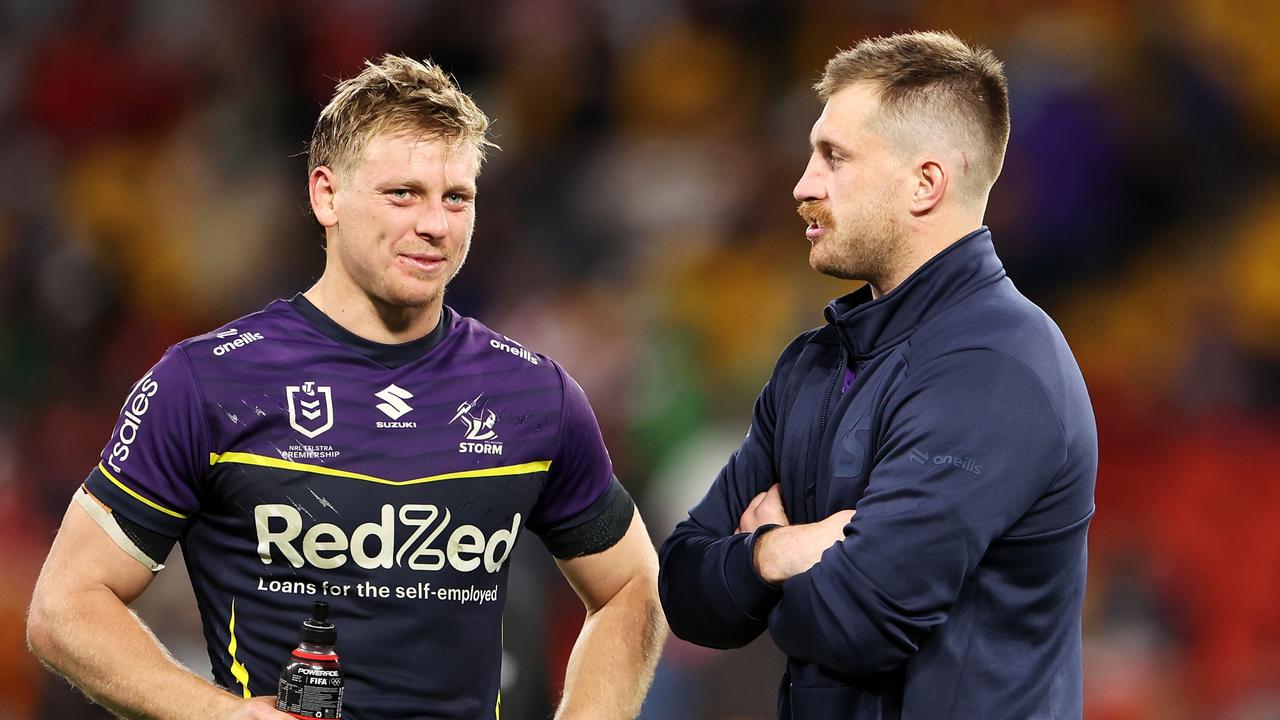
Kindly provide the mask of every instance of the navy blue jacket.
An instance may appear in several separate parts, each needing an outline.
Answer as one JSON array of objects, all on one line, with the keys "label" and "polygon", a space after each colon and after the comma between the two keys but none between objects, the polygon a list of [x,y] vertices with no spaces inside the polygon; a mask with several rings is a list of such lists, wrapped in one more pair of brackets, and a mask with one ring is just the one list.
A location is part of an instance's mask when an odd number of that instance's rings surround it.
[{"label": "navy blue jacket", "polygon": [[[1058,327],[1008,280],[985,226],[942,251],[893,291],[874,301],[865,287],[828,305],[826,326],[803,334],[787,347],[755,405],[751,430],[709,491],[662,546],[660,592],[671,629],[683,639],[713,648],[740,648],[767,629],[789,660],[779,696],[778,718],[977,719],[1079,718],[1082,714],[1081,610],[1086,578],[1086,531],[1092,512],[1098,449],[1094,416],[1080,371]],[[814,523],[841,509],[857,509],[842,541],[832,545],[813,568],[775,587],[761,580],[751,563],[755,535],[733,533],[750,499],[777,482],[791,523]]]}]

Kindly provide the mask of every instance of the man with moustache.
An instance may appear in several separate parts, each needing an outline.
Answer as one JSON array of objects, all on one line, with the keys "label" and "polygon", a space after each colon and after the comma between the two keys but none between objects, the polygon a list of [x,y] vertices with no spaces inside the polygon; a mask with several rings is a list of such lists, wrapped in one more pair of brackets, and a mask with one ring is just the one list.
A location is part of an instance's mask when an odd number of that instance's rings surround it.
[{"label": "man with moustache", "polygon": [[766,629],[789,660],[780,688],[778,718],[812,719],[1079,718],[1082,712],[1081,612],[1097,459],[1096,428],[1082,375],[1060,331],[1046,314],[1020,294],[1006,275],[983,220],[988,194],[1001,168],[1009,131],[1007,83],[995,55],[945,33],[916,32],[866,40],[832,58],[816,88],[826,107],[811,130],[809,163],[794,192],[807,226],[810,264],[819,272],[867,284],[826,307],[826,326],[804,333],[786,348],[755,404],[750,431],[710,489],[661,548],[660,594],[674,634],[707,647],[740,648]]},{"label": "man with moustache", "polygon": [[[665,633],[656,595],[657,558],[631,499],[614,476],[598,425],[581,388],[555,363],[443,305],[444,289],[465,261],[475,221],[476,181],[487,146],[488,119],[438,66],[390,54],[340,85],[316,124],[310,147],[309,204],[326,237],[326,269],[314,287],[205,335],[175,344],[131,390],[111,439],[69,508],[35,590],[27,628],[31,648],[43,661],[115,713],[138,718],[289,718],[273,708],[276,681],[315,599],[329,602],[345,674],[344,716],[356,720],[411,718],[493,719],[500,715],[501,620],[510,551],[526,528],[539,535],[586,606],[586,620],[568,663],[559,719],[632,718],[639,712]],[[125,606],[145,590],[176,541],[181,541],[204,627],[216,687],[176,664]]]}]

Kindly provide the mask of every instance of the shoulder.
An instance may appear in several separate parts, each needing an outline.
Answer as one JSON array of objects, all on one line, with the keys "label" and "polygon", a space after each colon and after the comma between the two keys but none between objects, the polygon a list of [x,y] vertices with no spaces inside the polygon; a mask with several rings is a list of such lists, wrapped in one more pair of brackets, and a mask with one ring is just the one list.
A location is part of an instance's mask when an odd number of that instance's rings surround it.
[{"label": "shoulder", "polygon": [[473,371],[489,376],[499,376],[509,390],[530,397],[544,397],[545,407],[557,417],[556,425],[560,443],[585,443],[589,447],[603,446],[603,440],[589,399],[580,385],[555,359],[527,347],[517,340],[490,328],[475,319],[455,314],[457,323],[452,331],[460,344],[456,351],[467,359]]},{"label": "shoulder", "polygon": [[982,407],[988,412],[1029,420],[1036,415],[1052,416],[1055,421],[1045,423],[1074,438],[1087,436],[1093,426],[1091,405],[1080,369],[1060,329],[1043,310],[1019,293],[1007,279],[968,297],[925,322],[909,339],[903,353],[905,366],[894,395],[905,401],[913,397],[931,397],[941,411],[953,412],[960,406]]},{"label": "shoulder", "polygon": [[904,353],[908,375],[926,366],[954,366],[958,371],[988,374],[1015,371],[1028,373],[1046,385],[1052,384],[1065,375],[1079,376],[1079,368],[1061,331],[1047,313],[1019,292],[1007,278],[966,298],[929,319],[909,339]]},{"label": "shoulder", "polygon": [[494,330],[478,320],[455,313],[455,327],[454,332],[480,353],[486,347],[495,352],[500,360],[504,354],[514,359],[511,364],[518,367],[521,363],[536,367],[553,362],[543,354],[528,349],[520,342]]},{"label": "shoulder", "polygon": [[554,382],[566,385],[576,385],[560,364],[552,358],[534,349],[528,347],[518,340],[493,329],[478,320],[454,312],[454,328],[450,331],[458,345],[456,351],[474,365],[477,371],[489,373],[501,373],[506,377],[517,381],[538,385]]},{"label": "shoulder", "polygon": [[206,333],[185,339],[174,346],[170,352],[177,348],[194,361],[204,358],[221,358],[241,351],[251,345],[263,341],[283,339],[287,336],[297,336],[300,320],[284,300],[276,300],[261,310],[238,318]]}]

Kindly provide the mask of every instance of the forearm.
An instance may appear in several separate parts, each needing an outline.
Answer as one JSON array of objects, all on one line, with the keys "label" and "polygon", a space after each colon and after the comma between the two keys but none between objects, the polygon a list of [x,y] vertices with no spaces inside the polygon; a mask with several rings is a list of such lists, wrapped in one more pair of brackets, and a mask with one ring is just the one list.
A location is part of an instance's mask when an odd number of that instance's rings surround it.
[{"label": "forearm", "polygon": [[916,617],[910,609],[899,606],[868,583],[868,578],[845,567],[832,571],[840,558],[829,556],[813,570],[794,577],[784,584],[784,595],[770,619],[770,634],[778,648],[790,658],[815,663],[847,677],[875,677],[893,671],[919,651],[919,638],[926,629],[944,622],[946,616]]},{"label": "forearm", "polygon": [[928,618],[912,618],[908,607],[899,607],[870,581],[843,540],[855,511],[840,511],[817,523],[778,527],[759,540],[755,547],[754,564],[763,579],[782,588],[782,595],[769,618],[769,628],[776,645],[789,657],[818,664],[847,676],[875,675],[893,669],[919,649],[913,638],[920,633],[919,622]]},{"label": "forearm", "polygon": [[766,629],[768,614],[780,595],[780,591],[761,580],[752,566],[752,551],[756,535],[717,536],[691,518],[681,523],[663,545],[661,552],[662,562],[659,582],[662,602],[673,633],[684,640],[708,647],[727,649],[745,646]]},{"label": "forearm", "polygon": [[107,587],[60,591],[37,587],[28,623],[28,640],[32,650],[46,665],[75,684],[92,699],[124,718],[159,719],[230,717],[244,701],[191,673],[172,659],[141,621]]},{"label": "forearm", "polygon": [[815,523],[780,526],[759,537],[753,548],[752,562],[755,570],[763,580],[775,586],[780,586],[792,577],[806,572],[819,562],[825,552],[845,537],[844,528],[852,519],[854,510],[837,511],[826,519]]},{"label": "forearm", "polygon": [[651,575],[634,578],[606,604],[587,615],[568,662],[563,699],[556,715],[557,720],[590,720],[634,718],[638,715],[653,674],[667,631]]}]

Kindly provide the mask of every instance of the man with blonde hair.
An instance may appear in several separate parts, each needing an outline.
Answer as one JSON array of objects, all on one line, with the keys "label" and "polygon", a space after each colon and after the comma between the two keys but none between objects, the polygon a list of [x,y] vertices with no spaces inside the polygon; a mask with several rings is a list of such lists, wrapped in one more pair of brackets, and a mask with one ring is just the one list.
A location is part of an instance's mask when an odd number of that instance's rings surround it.
[{"label": "man with blonde hair", "polygon": [[[131,388],[112,437],[67,512],[33,596],[27,635],[34,653],[100,703],[129,718],[285,718],[272,704],[278,676],[316,599],[329,602],[346,680],[344,717],[364,720],[399,718],[495,718],[500,715],[501,613],[506,599],[507,558],[526,528],[539,535],[586,606],[586,619],[568,665],[559,719],[631,718],[637,714],[666,632],[656,598],[656,555],[630,497],[614,476],[597,422],[581,388],[553,361],[443,305],[445,288],[465,262],[475,221],[476,180],[487,147],[488,118],[435,64],[389,55],[342,84],[319,117],[310,146],[309,205],[326,238],[326,270],[313,288],[218,329],[176,344]],[[217,687],[175,664],[126,606],[147,588],[175,542],[181,542],[197,599]]]},{"label": "man with blonde hair", "polygon": [[1078,718],[1082,715],[1081,609],[1098,452],[1093,414],[1081,373],[1060,331],[1048,316],[1018,292],[1004,271],[983,221],[988,194],[1001,168],[1010,126],[1005,75],[995,55],[942,32],[916,32],[866,40],[832,58],[816,88],[826,107],[810,132],[812,154],[794,193],[806,223],[810,264],[819,272],[867,284],[826,307],[826,326],[804,333],[786,349],[757,401],[749,433],[705,496],[663,545],[660,593],[674,634],[717,649],[743,646],[766,629],[788,657],[777,716],[796,720]]}]

